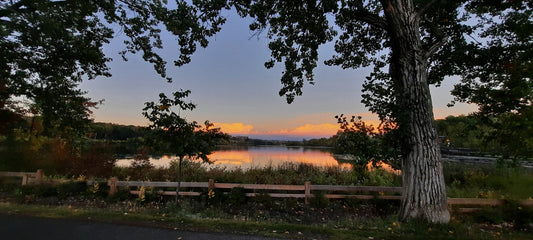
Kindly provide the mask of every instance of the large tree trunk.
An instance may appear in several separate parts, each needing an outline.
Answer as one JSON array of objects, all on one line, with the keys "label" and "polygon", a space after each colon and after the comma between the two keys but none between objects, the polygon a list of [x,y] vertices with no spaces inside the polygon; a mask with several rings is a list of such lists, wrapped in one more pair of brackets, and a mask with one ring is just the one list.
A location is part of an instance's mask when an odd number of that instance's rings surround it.
[{"label": "large tree trunk", "polygon": [[402,202],[400,212],[400,219],[406,221],[410,219],[424,219],[430,222],[439,223],[447,223],[450,217],[447,207],[447,202],[438,137],[434,125],[434,119],[429,85],[427,81],[428,69],[428,59],[420,41],[419,22],[411,0],[382,0],[389,28],[388,30],[391,41],[392,57],[390,65],[390,72],[399,108],[398,124],[405,138],[404,158],[402,162],[403,184]]}]

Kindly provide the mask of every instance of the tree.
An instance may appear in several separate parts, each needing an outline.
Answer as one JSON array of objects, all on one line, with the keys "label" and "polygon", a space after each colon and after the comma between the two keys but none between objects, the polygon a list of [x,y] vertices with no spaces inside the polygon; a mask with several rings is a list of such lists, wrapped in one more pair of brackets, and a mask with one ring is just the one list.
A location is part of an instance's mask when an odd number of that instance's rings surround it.
[{"label": "tree", "polygon": [[190,61],[190,56],[196,49],[198,43],[203,47],[207,46],[208,38],[219,30],[218,26],[225,21],[217,14],[220,10],[219,1],[196,1],[196,6],[201,9],[201,13],[195,13],[195,9],[184,2],[177,2],[177,6],[172,9],[165,7],[166,0],[138,1],[119,0],[115,1],[55,0],[1,0],[0,5],[0,96],[0,117],[7,120],[14,119],[12,113],[24,114],[18,107],[22,102],[17,99],[26,99],[37,112],[45,116],[54,116],[50,124],[46,122],[49,117],[45,118],[45,125],[55,125],[66,117],[65,122],[69,122],[73,116],[85,118],[84,114],[79,112],[72,114],[72,109],[80,109],[89,114],[87,107],[88,99],[83,97],[84,93],[76,89],[80,81],[101,76],[111,77],[107,64],[111,59],[104,55],[102,48],[114,35],[113,27],[117,26],[125,35],[125,50],[120,52],[125,61],[128,54],[140,52],[144,60],[150,63],[161,77],[171,80],[166,74],[166,61],[160,57],[156,50],[162,48],[160,33],[163,27],[178,37],[180,49],[179,57],[173,64],[180,66]]},{"label": "tree", "polygon": [[[475,115],[482,123],[491,127],[492,131],[486,134],[483,141],[495,144],[504,161],[510,159],[516,164],[519,160],[533,156],[531,149],[533,138],[531,131],[533,111],[533,1],[475,1],[467,7],[480,18],[476,26],[481,34],[478,41],[463,44],[461,48],[449,48],[445,50],[450,52],[451,59],[446,60],[448,64],[439,66],[438,71],[451,71],[461,77],[461,83],[455,86],[452,92],[455,97],[455,101],[473,103],[479,105],[479,111]],[[437,58],[442,59],[446,58],[441,53]]]},{"label": "tree", "polygon": [[[512,57],[514,69],[519,69],[523,64],[531,66],[530,37],[532,2],[520,1],[466,0],[458,1],[420,0],[340,1],[242,1],[235,2],[236,10],[243,16],[251,16],[254,20],[249,29],[261,31],[267,28],[272,59],[264,65],[269,68],[277,62],[284,62],[285,68],[281,80],[284,86],[279,94],[285,96],[290,104],[301,93],[305,82],[314,83],[313,70],[317,65],[319,46],[336,39],[335,48],[337,54],[325,63],[331,65],[338,65],[344,68],[374,67],[374,72],[368,76],[364,84],[363,102],[384,121],[396,122],[402,141],[402,168],[404,188],[400,216],[401,220],[423,219],[433,222],[449,222],[449,217],[438,139],[435,129],[429,84],[439,84],[446,76],[458,74],[460,70],[473,66],[469,64],[458,67],[462,63],[470,61],[469,54],[474,54],[477,59],[485,59],[497,65],[506,65],[504,59],[491,55],[491,50],[475,42],[479,39],[493,41],[496,48],[506,46],[498,51]],[[483,73],[491,73],[491,65],[475,64],[467,73],[483,69]],[[523,97],[513,98],[530,105],[530,93],[521,93]],[[527,71],[519,70],[521,79],[528,81]],[[507,20],[499,21],[490,17],[503,14]],[[494,84],[488,88],[498,89],[500,85]],[[336,27],[328,22],[334,17]],[[471,23],[479,20],[481,25]],[[511,102],[510,106],[516,106],[516,102]],[[485,26],[490,30],[484,32]]]},{"label": "tree", "polygon": [[197,106],[190,102],[186,102],[182,99],[185,98],[190,94],[189,90],[182,90],[173,93],[173,98],[169,98],[163,93],[160,94],[158,103],[152,102],[146,102],[143,110],[143,114],[151,123],[149,127],[152,130],[148,140],[151,147],[157,151],[175,154],[178,158],[179,163],[178,168],[178,184],[176,197],[178,198],[182,173],[181,174],[182,163],[185,157],[193,159],[200,159],[206,162],[210,162],[208,155],[212,153],[215,149],[217,144],[222,140],[229,139],[228,135],[221,132],[219,128],[213,128],[213,124],[208,121],[205,122],[203,126],[194,121],[190,122],[180,116],[180,111],[192,110]]}]

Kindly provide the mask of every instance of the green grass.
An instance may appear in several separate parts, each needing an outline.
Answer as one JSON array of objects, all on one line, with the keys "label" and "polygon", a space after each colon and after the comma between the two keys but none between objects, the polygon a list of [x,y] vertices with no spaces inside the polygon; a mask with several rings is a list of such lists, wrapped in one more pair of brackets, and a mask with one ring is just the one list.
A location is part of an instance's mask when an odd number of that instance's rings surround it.
[{"label": "green grass", "polygon": [[448,197],[461,198],[483,198],[506,199],[518,200],[525,199],[529,199],[533,197],[533,170],[521,168],[499,168],[494,166],[488,165],[458,164],[454,163],[448,163],[444,165],[444,173],[447,186],[447,193]]},{"label": "green grass", "polygon": [[365,220],[334,223],[328,223],[317,225],[295,224],[266,221],[243,221],[234,219],[216,218],[202,218],[177,214],[170,214],[166,211],[148,208],[140,208],[130,212],[122,209],[105,209],[78,207],[30,205],[7,203],[0,203],[0,214],[20,214],[51,218],[62,218],[88,220],[101,222],[126,224],[184,230],[216,232],[225,232],[283,238],[312,239],[530,239],[531,233],[507,229],[495,229],[473,222],[453,220],[448,225],[435,225],[422,222],[400,223],[395,217],[375,218]]},{"label": "green grass", "polygon": [[[272,166],[257,168],[244,169],[240,168],[230,169],[218,166],[210,167],[208,165],[195,161],[184,161],[183,166],[183,173],[182,180],[185,182],[206,182],[210,179],[214,179],[216,182],[235,183],[270,184],[274,184],[303,185],[307,180],[313,184],[332,185],[378,185],[397,186],[401,185],[401,177],[382,171],[378,171],[370,173],[362,173],[350,170],[344,169],[338,166],[324,167],[314,166],[310,164],[300,163],[286,163],[279,166]],[[178,171],[176,164],[171,163],[169,168],[154,168],[140,171],[127,167],[117,167],[113,168],[113,175],[120,179],[160,181],[177,181]]]}]

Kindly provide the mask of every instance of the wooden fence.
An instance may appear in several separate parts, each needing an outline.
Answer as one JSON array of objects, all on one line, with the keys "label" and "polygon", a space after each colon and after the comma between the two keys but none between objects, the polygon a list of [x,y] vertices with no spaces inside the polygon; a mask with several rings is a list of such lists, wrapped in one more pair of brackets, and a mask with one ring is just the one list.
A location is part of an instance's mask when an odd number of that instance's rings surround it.
[{"label": "wooden fence", "polygon": [[[303,198],[307,201],[314,196],[310,191],[326,191],[330,193],[324,195],[324,197],[331,199],[353,198],[360,199],[371,199],[375,198],[397,200],[401,199],[401,195],[402,187],[361,186],[318,185],[311,185],[310,181],[302,185],[281,185],[259,184],[223,183],[216,183],[212,178],[207,182],[181,182],[180,188],[188,190],[179,192],[179,196],[200,196],[202,191],[190,191],[193,189],[206,188],[207,192],[213,192],[217,189],[223,189],[242,188],[253,192],[244,193],[248,197],[253,197],[266,192],[270,197],[279,198]],[[115,178],[111,178],[108,182],[111,194],[115,193],[119,187],[172,188],[177,188],[178,182],[153,182],[131,181],[119,181]],[[165,195],[176,195],[177,191],[170,191],[158,190],[156,194]],[[130,194],[139,194],[140,190],[131,190]]]},{"label": "wooden fence", "polygon": [[[402,187],[362,186],[322,185],[312,185],[309,181],[302,185],[282,185],[260,184],[218,183],[211,179],[207,182],[181,182],[179,196],[199,196],[204,192],[213,192],[217,189],[228,190],[234,188],[242,188],[248,191],[244,194],[248,197],[254,197],[258,195],[267,193],[270,197],[279,198],[296,198],[305,199],[306,202],[314,196],[313,192],[325,192],[324,197],[330,199],[342,199],[349,198],[366,200],[375,199],[401,200]],[[178,186],[178,182],[161,182],[139,181],[120,181],[116,178],[112,178],[107,181],[110,188],[109,193],[113,194],[117,192],[119,188],[136,188],[129,193],[137,195],[141,193],[140,187],[149,188],[156,193],[162,195],[176,196],[177,192],[175,190]],[[460,198],[448,198],[448,204],[450,208],[456,206],[463,212],[474,211],[478,208],[464,208],[470,206],[498,206],[506,204],[506,200],[500,199]],[[50,183],[55,181],[45,180],[43,171],[39,170],[36,172],[0,172],[0,177],[22,177],[22,185],[34,183]],[[533,199],[518,201],[521,205],[533,207]],[[92,185],[95,181],[89,181],[86,183]]]},{"label": "wooden fence", "polygon": [[[267,192],[270,197],[281,198],[304,198],[306,202],[315,195],[310,191],[319,191],[328,192],[323,196],[329,199],[341,199],[350,198],[366,200],[374,199],[401,200],[402,187],[361,186],[323,185],[312,185],[309,181],[302,185],[280,185],[258,184],[217,183],[212,179],[207,182],[181,182],[181,188],[188,190],[179,192],[179,196],[200,196],[202,192],[194,191],[190,189],[207,188],[207,192],[217,189],[229,189],[239,187],[252,191],[247,193],[246,196],[253,197],[259,194],[257,191]],[[451,208],[455,206],[462,212],[466,212],[478,210],[478,208],[464,208],[470,206],[500,206],[505,204],[506,200],[501,199],[463,198],[448,198],[448,206]],[[154,182],[132,181],[118,181],[115,177],[108,181],[110,188],[110,193],[116,192],[118,187],[134,187],[138,188],[142,187],[149,188],[177,188],[178,182]],[[161,195],[177,195],[176,191],[168,191],[160,190],[155,192]],[[533,207],[533,199],[518,201],[521,205]],[[131,190],[130,194],[140,194],[140,190]]]},{"label": "wooden fence", "polygon": [[35,172],[0,172],[0,177],[21,177],[22,181],[21,185],[26,185],[30,183],[38,182],[42,182],[44,178],[44,173],[42,170],[38,170]]}]

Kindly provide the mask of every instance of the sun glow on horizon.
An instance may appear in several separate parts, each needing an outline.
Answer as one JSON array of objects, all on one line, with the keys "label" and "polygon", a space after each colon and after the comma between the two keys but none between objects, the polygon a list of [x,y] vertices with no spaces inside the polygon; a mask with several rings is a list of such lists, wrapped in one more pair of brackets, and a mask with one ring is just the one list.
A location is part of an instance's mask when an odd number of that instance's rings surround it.
[{"label": "sun glow on horizon", "polygon": [[264,131],[257,131],[253,125],[237,122],[235,123],[214,123],[215,127],[221,128],[221,131],[233,135],[248,135],[246,134],[255,135],[279,135],[302,136],[314,136],[327,137],[335,135],[340,129],[338,125],[329,123],[317,124],[306,124],[292,128],[283,128],[278,130]]}]

